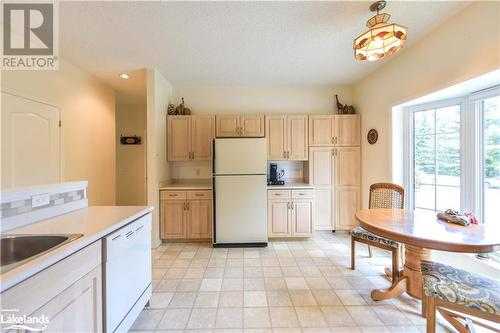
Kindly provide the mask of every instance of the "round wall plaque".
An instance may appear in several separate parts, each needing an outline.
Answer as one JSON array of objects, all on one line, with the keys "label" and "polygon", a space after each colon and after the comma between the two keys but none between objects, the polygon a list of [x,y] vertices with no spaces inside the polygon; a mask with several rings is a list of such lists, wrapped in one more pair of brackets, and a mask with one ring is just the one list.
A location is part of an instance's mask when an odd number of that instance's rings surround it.
[{"label": "round wall plaque", "polygon": [[368,131],[367,138],[368,142],[371,144],[375,144],[377,142],[378,138],[378,133],[376,129],[371,129]]}]

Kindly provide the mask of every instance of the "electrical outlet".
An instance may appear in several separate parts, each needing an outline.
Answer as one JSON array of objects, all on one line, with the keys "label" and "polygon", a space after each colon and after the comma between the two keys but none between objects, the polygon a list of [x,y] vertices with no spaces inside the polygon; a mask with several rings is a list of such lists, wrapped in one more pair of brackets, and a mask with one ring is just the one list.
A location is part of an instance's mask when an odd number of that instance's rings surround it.
[{"label": "electrical outlet", "polygon": [[200,174],[200,169],[196,169],[196,175],[199,176]]},{"label": "electrical outlet", "polygon": [[48,193],[46,194],[35,195],[31,197],[32,204],[32,208],[37,207],[45,206],[50,204],[50,196]]}]

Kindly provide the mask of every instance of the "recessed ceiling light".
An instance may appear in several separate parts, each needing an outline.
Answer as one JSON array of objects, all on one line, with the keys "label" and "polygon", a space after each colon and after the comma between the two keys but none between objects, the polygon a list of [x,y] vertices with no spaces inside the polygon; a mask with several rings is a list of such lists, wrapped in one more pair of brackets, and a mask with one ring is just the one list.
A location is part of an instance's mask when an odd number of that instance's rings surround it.
[{"label": "recessed ceiling light", "polygon": [[130,75],[123,73],[119,75],[122,79],[130,79],[131,77]]}]

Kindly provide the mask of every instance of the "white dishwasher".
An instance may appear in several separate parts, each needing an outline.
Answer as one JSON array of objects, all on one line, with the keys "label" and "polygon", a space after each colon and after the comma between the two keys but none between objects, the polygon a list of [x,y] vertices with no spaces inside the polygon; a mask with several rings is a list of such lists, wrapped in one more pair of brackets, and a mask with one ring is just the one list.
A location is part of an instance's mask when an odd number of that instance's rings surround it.
[{"label": "white dishwasher", "polygon": [[104,307],[104,332],[127,332],[130,327],[151,297],[151,284],[152,280],[151,271],[151,213],[147,214],[105,237],[103,244],[104,248],[103,255],[104,281],[103,289]]}]

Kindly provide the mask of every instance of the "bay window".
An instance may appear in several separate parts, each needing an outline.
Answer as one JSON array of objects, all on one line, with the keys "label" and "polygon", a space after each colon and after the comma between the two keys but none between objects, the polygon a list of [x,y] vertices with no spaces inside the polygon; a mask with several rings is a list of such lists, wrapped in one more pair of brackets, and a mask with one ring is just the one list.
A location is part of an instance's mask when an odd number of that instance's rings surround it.
[{"label": "bay window", "polygon": [[404,128],[406,140],[404,145],[405,171],[404,184],[408,191],[408,208],[437,211],[449,208],[459,210],[470,210],[476,213],[483,223],[500,223],[499,216],[494,207],[500,203],[500,88],[499,86],[457,98],[404,107]]}]

